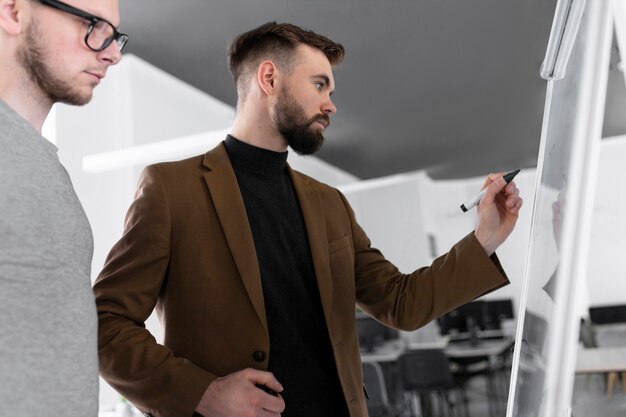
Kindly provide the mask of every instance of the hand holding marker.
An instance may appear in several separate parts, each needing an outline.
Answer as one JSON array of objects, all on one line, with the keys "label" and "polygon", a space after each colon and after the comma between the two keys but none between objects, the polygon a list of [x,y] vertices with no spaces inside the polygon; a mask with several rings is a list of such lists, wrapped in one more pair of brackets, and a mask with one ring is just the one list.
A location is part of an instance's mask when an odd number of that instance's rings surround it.
[{"label": "hand holding marker", "polygon": [[[486,188],[485,188],[473,197],[466,202],[460,206],[463,212],[466,212],[478,204],[483,197],[486,192]],[[513,179],[520,171],[518,168],[517,170],[507,173],[503,177],[507,184],[511,182]]]}]

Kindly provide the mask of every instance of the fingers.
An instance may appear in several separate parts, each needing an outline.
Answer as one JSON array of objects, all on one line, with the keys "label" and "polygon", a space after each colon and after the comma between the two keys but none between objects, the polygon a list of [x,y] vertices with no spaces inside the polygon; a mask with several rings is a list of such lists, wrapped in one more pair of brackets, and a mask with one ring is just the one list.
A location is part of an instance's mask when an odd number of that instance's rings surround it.
[{"label": "fingers", "polygon": [[267,410],[263,410],[256,414],[260,417],[280,417],[281,415],[280,413],[268,411]]},{"label": "fingers", "polygon": [[504,172],[501,172],[497,173],[490,173],[485,180],[483,184],[483,188],[485,188],[489,186],[492,183],[499,178],[503,177],[505,174]]},{"label": "fingers", "polygon": [[511,213],[517,215],[523,204],[523,200],[519,196],[520,193],[514,181],[511,181],[507,184],[503,177],[504,173],[493,173],[489,174],[484,183],[486,190],[485,196],[483,197],[484,205],[493,201],[497,201],[499,205]]},{"label": "fingers", "polygon": [[496,197],[506,186],[506,182],[503,178],[501,173],[494,174],[490,174],[485,181],[484,186],[485,190],[485,194],[481,200],[480,205],[482,206],[491,205],[495,201]]},{"label": "fingers", "polygon": [[246,379],[247,378],[256,385],[261,385],[266,387],[270,389],[275,392],[279,393],[283,391],[283,387],[271,372],[261,371],[254,369],[248,369],[244,370]]},{"label": "fingers", "polygon": [[514,204],[507,210],[511,213],[515,215],[519,215],[519,212],[523,204],[523,199],[518,197]]},{"label": "fingers", "polygon": [[266,392],[258,388],[259,393],[257,398],[253,398],[253,403],[259,407],[261,416],[264,412],[271,413],[271,415],[278,415],[284,411],[285,407],[285,403],[282,397],[273,395]]},{"label": "fingers", "polygon": [[505,206],[508,211],[513,214],[518,215],[521,208],[523,204],[523,200],[520,196],[520,193],[514,181],[512,181],[505,187],[504,191],[506,198],[505,202]]},{"label": "fingers", "polygon": [[273,395],[259,388],[257,385],[268,386],[273,390],[278,392],[284,390],[272,373],[257,370],[248,368],[216,379],[210,383],[195,409],[199,414],[207,416],[278,416],[285,410],[285,402],[279,394]]},{"label": "fingers", "polygon": [[251,400],[269,416],[277,415],[283,412],[285,408],[285,404],[283,399],[278,393],[282,392],[284,388],[278,381],[272,373],[249,368],[243,371],[243,376],[251,382],[255,387],[254,398]]}]

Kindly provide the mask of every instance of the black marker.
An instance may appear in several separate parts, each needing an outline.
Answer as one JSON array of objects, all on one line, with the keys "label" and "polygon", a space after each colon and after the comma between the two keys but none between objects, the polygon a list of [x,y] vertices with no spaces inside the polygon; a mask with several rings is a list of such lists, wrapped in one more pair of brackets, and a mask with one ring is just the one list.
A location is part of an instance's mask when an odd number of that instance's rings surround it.
[{"label": "black marker", "polygon": [[[483,197],[486,192],[486,186],[485,188],[469,200],[460,206],[463,212],[466,212],[478,204]],[[511,182],[513,179],[520,171],[518,168],[517,170],[507,173],[503,177],[507,184]]]},{"label": "black marker", "polygon": [[274,391],[265,385],[260,384],[256,384],[256,387],[264,391],[269,394],[274,396],[278,396],[278,394]]}]

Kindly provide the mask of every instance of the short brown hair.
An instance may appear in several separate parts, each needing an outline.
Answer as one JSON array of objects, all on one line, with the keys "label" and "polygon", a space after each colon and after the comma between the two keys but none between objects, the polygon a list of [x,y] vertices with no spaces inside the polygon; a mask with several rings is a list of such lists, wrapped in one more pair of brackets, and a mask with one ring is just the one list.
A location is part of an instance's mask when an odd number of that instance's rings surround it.
[{"label": "short brown hair", "polygon": [[235,38],[229,47],[227,53],[230,71],[237,85],[241,75],[251,71],[254,64],[258,64],[263,59],[271,58],[280,69],[290,73],[293,67],[292,53],[299,44],[305,44],[318,49],[322,51],[328,59],[331,65],[338,65],[343,61],[344,49],[342,45],[323,36],[289,23],[269,22],[242,34]]}]

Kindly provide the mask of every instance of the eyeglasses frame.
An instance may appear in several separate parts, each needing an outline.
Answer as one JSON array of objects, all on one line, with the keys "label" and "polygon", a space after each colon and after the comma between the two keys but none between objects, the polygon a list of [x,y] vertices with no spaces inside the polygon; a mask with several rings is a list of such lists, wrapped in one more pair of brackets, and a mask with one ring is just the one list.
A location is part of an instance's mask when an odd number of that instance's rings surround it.
[{"label": "eyeglasses frame", "polygon": [[[90,49],[95,52],[99,52],[107,49],[114,40],[117,43],[120,51],[125,47],[128,41],[128,35],[120,32],[117,29],[110,21],[82,10],[58,0],[37,0],[41,3],[48,6],[84,19],[90,22],[90,24],[84,39],[85,43],[88,47]],[[88,39],[98,21],[102,21],[113,27],[113,35],[108,42],[106,42],[99,48],[94,48],[89,45]],[[121,37],[125,40],[120,48],[118,41]]]}]

